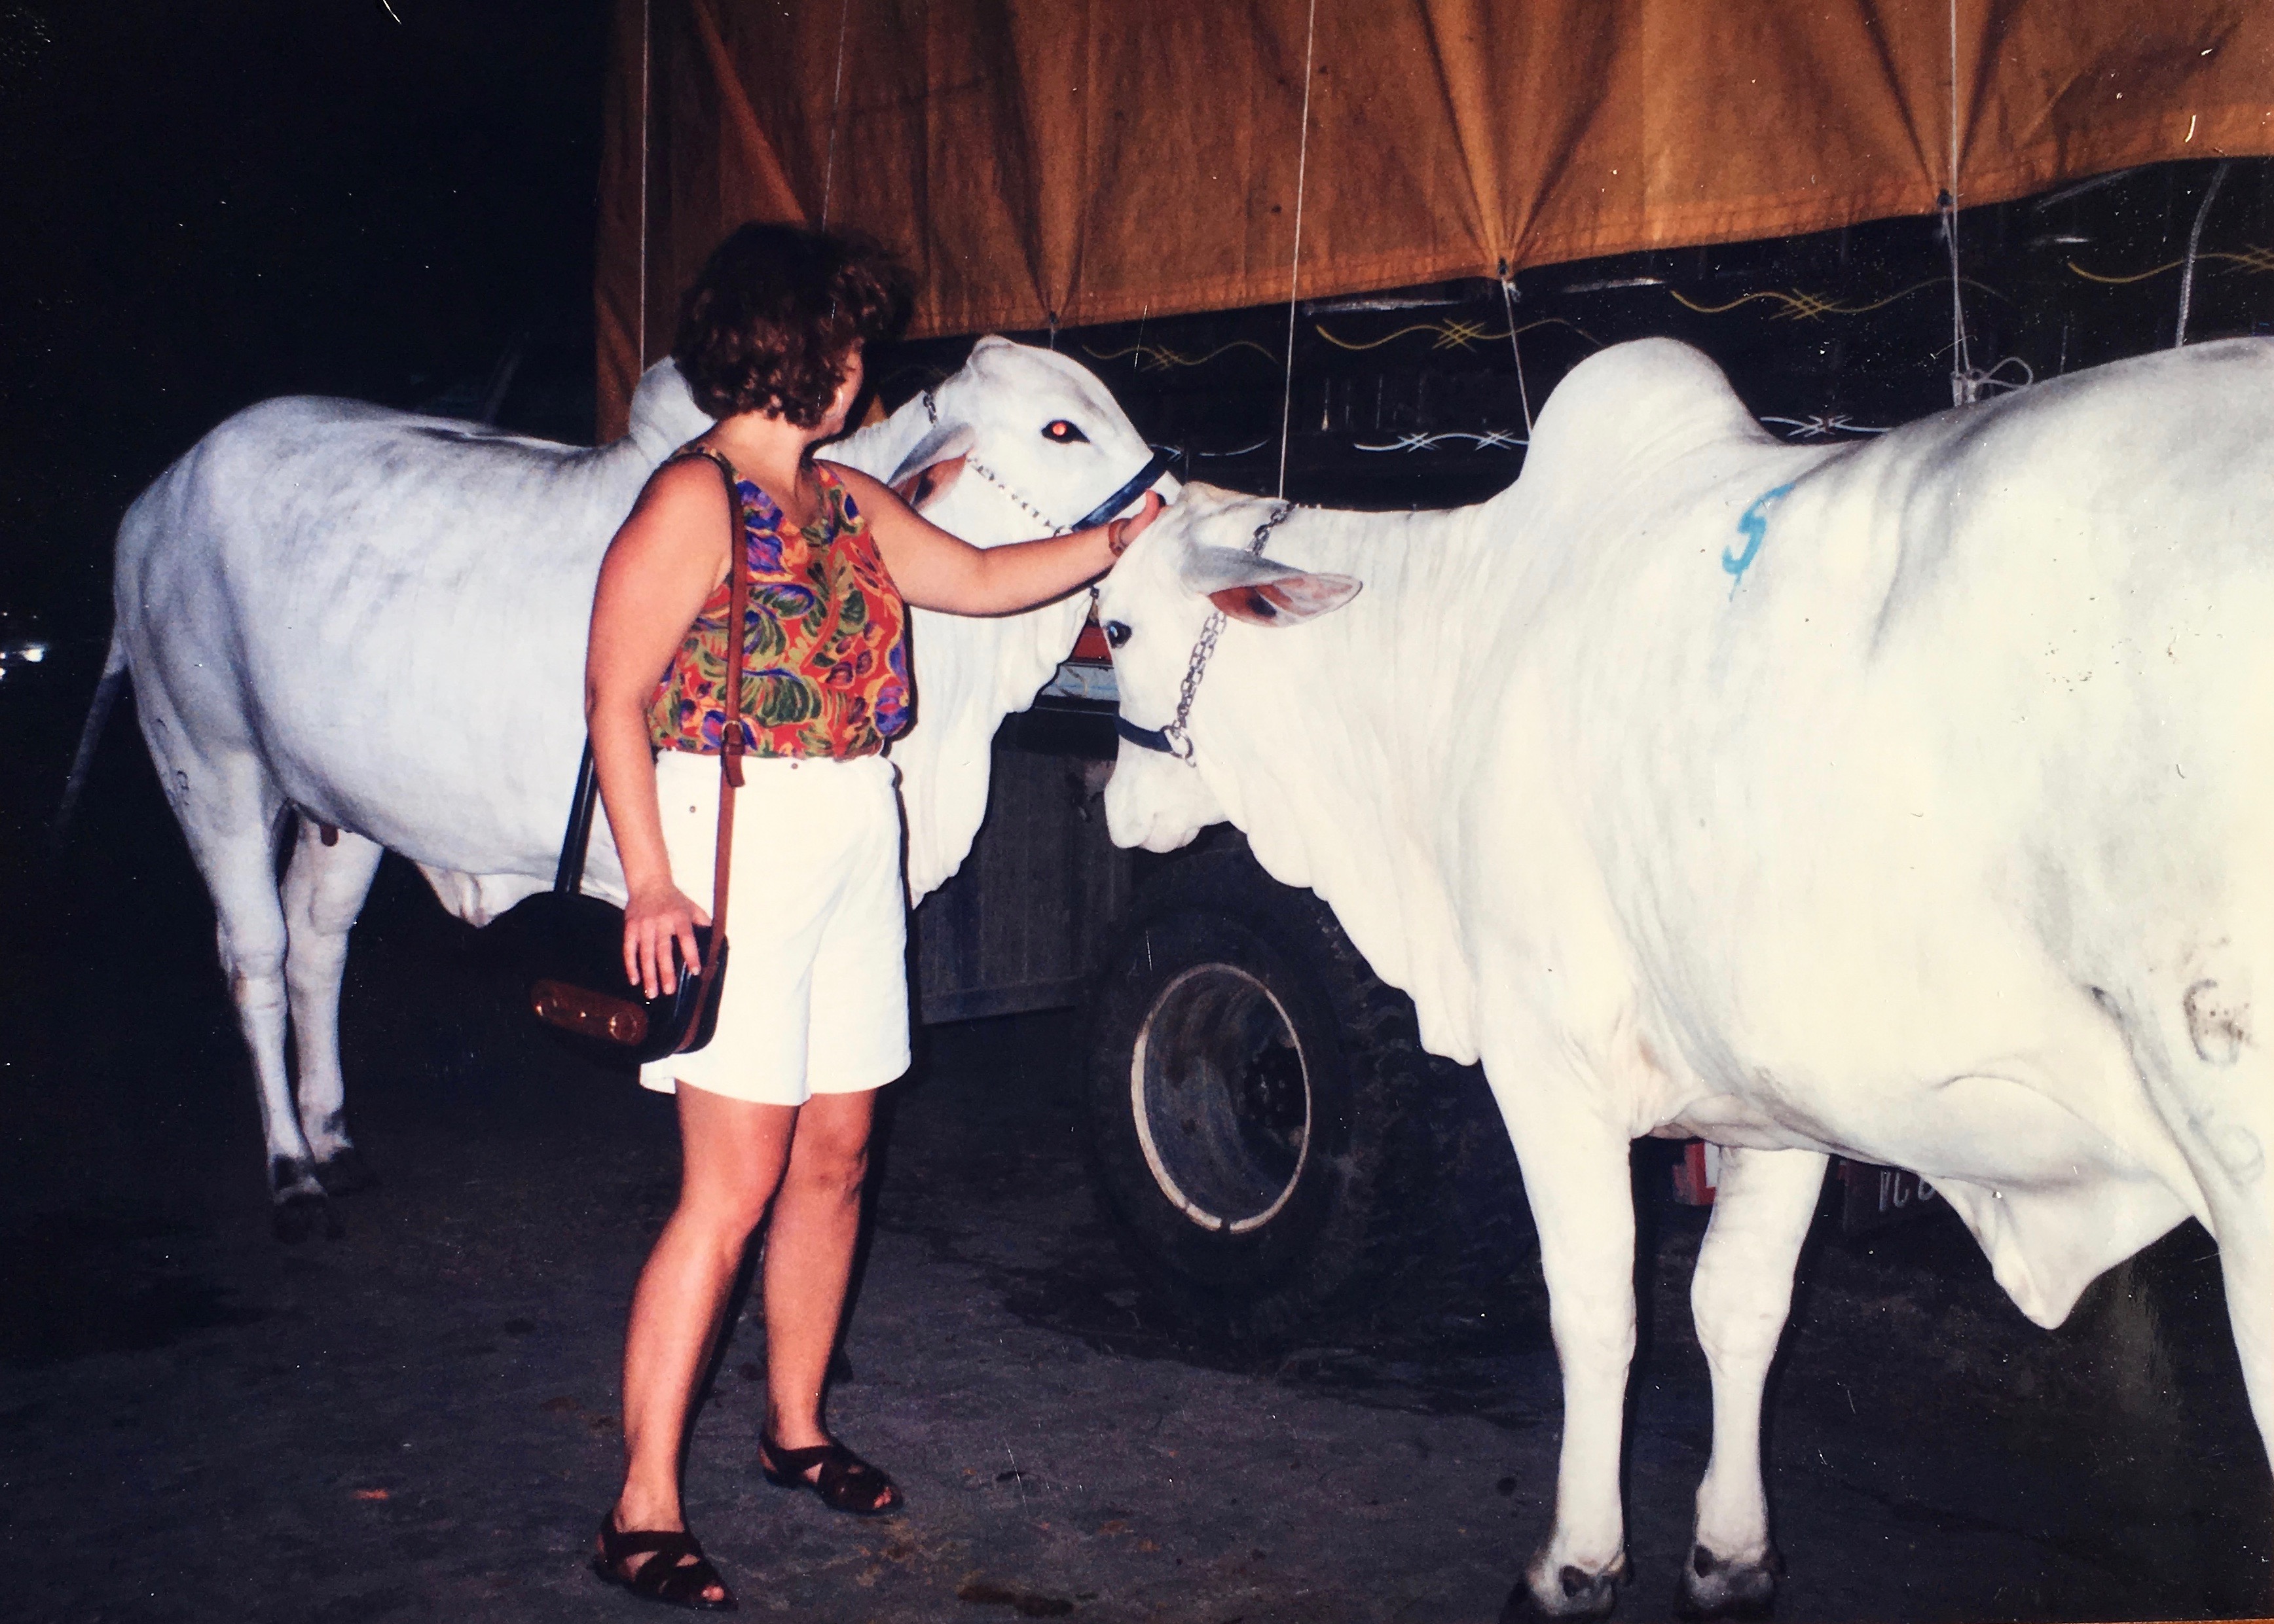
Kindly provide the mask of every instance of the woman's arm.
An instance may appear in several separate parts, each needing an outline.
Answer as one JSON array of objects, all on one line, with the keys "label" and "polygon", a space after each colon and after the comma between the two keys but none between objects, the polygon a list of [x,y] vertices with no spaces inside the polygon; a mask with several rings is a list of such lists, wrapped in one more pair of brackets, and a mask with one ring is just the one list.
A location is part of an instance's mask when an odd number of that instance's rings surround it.
[{"label": "woman's arm", "polygon": [[969,615],[1006,614],[1054,600],[1104,574],[1133,538],[1150,523],[1163,505],[1158,494],[1148,492],[1138,514],[1062,536],[984,549],[975,547],[927,521],[885,484],[854,468],[832,463],[866,517],[880,553],[904,599],[921,607]]},{"label": "woman's arm", "polygon": [[698,966],[692,927],[709,919],[673,882],[661,827],[646,714],[660,673],[666,671],[695,618],[727,569],[729,519],[722,482],[709,462],[692,459],[666,467],[651,479],[610,545],[600,568],[591,624],[586,671],[585,713],[605,809],[622,865],[628,892],[624,954],[627,978],[650,996],[675,988],[676,974],[668,944],[675,939],[687,966]]}]

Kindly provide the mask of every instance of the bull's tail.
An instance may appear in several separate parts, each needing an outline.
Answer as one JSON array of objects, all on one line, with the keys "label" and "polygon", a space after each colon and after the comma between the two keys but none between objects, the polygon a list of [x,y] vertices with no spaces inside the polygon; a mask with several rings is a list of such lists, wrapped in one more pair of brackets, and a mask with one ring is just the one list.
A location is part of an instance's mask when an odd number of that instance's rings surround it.
[{"label": "bull's tail", "polygon": [[59,847],[64,841],[93,758],[119,691],[129,679],[124,628],[115,628],[102,670],[50,830],[52,841]]}]

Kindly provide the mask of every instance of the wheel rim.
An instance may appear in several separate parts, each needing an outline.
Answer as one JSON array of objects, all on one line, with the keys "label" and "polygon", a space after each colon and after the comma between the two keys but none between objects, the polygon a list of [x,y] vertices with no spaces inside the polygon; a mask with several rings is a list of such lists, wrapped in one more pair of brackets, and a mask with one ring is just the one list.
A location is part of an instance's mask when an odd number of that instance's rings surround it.
[{"label": "wheel rim", "polygon": [[1163,1195],[1193,1222],[1209,1230],[1243,1234],[1269,1222],[1287,1205],[1306,1169],[1312,1127],[1312,1088],[1300,1039],[1284,1006],[1263,981],[1232,966],[1213,962],[1185,970],[1158,993],[1140,1026],[1130,1061],[1131,1110],[1146,1163]]}]

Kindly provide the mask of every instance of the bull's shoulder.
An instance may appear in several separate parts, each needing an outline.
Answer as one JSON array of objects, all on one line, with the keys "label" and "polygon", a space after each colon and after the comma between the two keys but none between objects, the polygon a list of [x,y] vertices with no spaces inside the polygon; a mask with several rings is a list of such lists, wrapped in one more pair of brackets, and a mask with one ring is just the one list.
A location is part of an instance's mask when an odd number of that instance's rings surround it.
[{"label": "bull's shoulder", "polygon": [[1555,387],[1536,419],[1526,463],[1527,476],[1534,468],[1600,471],[1730,440],[1775,444],[1740,401],[1720,367],[1699,350],[1673,339],[1648,338],[1607,347],[1578,365]]},{"label": "bull's shoulder", "polygon": [[1992,458],[2009,462],[2019,452],[2062,443],[2108,472],[2203,466],[2233,470],[2242,462],[2264,470],[2270,427],[2274,427],[2274,339],[2241,337],[2130,357],[2054,378],[1989,402],[1941,415],[1965,435]]},{"label": "bull's shoulder", "polygon": [[2123,358],[2052,380],[2024,395],[2089,395],[2116,391],[2148,395],[2202,395],[2212,392],[2223,398],[2239,397],[2261,408],[2274,396],[2274,337],[2253,336],[2209,342]]},{"label": "bull's shoulder", "polygon": [[1853,450],[1851,495],[1883,506],[1899,502],[1930,530],[1947,513],[1991,534],[2037,534],[2066,512],[2072,536],[2098,535],[2121,555],[2142,535],[2178,522],[2201,529],[2210,514],[2196,514],[2198,500],[2219,508],[2234,491],[2274,489],[2274,341],[2245,337],[2125,358],[2036,382],[2027,387],[1918,418]]},{"label": "bull's shoulder", "polygon": [[583,449],[477,422],[410,411],[351,399],[313,395],[275,397],[242,409],[210,432],[208,440],[289,444],[326,440],[380,441],[515,450],[546,456],[568,455]]},{"label": "bull's shoulder", "polygon": [[525,492],[599,459],[624,462],[628,478],[645,471],[621,456],[510,432],[477,423],[416,413],[353,400],[302,395],[276,397],[241,410],[207,434],[166,476],[214,494],[284,481],[303,494],[335,506],[345,494],[417,500],[422,492],[448,490],[459,500],[479,500],[484,492]]},{"label": "bull's shoulder", "polygon": [[320,395],[285,395],[264,400],[239,410],[214,429],[207,437],[246,438],[288,429],[337,425],[371,425],[414,420],[409,413],[365,402]]},{"label": "bull's shoulder", "polygon": [[502,538],[598,537],[602,543],[627,510],[648,470],[636,445],[586,449],[487,431],[484,426],[331,397],[285,395],[245,407],[206,434],[139,495],[120,523],[117,557],[123,572],[150,560],[230,559],[230,568],[256,574],[281,568],[277,560],[313,558],[312,536],[352,533],[359,548],[420,558],[503,556]]}]

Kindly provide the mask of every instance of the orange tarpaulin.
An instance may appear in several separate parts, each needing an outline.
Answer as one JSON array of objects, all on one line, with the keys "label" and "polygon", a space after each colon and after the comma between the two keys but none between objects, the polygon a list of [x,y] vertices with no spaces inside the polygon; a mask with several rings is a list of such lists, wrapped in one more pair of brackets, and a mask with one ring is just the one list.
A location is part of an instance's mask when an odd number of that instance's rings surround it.
[{"label": "orange tarpaulin", "polygon": [[724,231],[751,217],[861,227],[897,247],[918,276],[918,335],[1084,324],[1391,287],[1646,248],[1772,237],[1935,209],[1947,191],[1963,206],[2004,200],[2070,179],[2163,159],[2274,154],[2274,4],[2257,0],[619,0],[608,82],[596,294],[604,432],[617,432],[639,365],[668,351],[680,292]]}]

